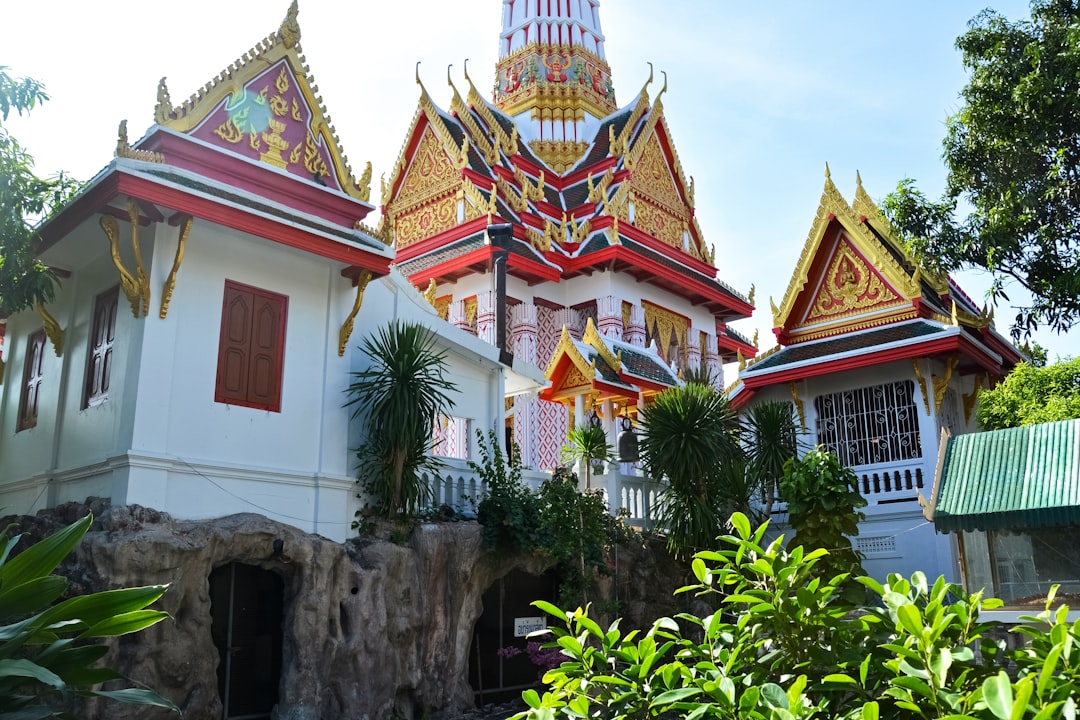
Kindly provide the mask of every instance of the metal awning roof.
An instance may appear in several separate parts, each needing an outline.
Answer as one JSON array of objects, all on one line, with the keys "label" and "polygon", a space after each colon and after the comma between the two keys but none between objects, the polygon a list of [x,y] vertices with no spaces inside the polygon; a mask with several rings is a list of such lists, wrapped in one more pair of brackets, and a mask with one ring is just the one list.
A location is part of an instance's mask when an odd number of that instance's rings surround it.
[{"label": "metal awning roof", "polygon": [[934,495],[926,514],[940,532],[983,530],[1027,530],[1046,527],[1080,525],[1080,420],[1070,420],[990,432],[974,433],[950,438],[945,446],[935,481]]}]

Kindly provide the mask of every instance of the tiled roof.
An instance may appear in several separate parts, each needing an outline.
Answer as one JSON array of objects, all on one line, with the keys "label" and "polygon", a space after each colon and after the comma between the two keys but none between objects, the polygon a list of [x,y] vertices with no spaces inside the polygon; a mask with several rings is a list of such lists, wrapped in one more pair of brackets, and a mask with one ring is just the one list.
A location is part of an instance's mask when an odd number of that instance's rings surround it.
[{"label": "tiled roof", "polygon": [[588,201],[588,195],[589,193],[587,180],[564,189],[562,194],[566,206],[569,210],[584,204]]},{"label": "tiled roof", "polygon": [[254,196],[235,193],[215,184],[199,181],[188,176],[161,169],[147,169],[140,172],[202,193],[223,199],[307,228],[352,242],[380,249],[384,247],[359,232],[345,229],[340,226],[329,223],[318,222],[300,215],[295,214],[280,204],[264,202]]},{"label": "tiled roof", "polygon": [[613,349],[620,353],[623,372],[631,376],[668,386],[674,386],[678,384],[678,380],[669,367],[653,354],[625,343],[612,343]]},{"label": "tiled roof", "polygon": [[1080,525],[1080,419],[990,432],[974,433],[951,438],[945,448],[940,474],[936,480],[935,497],[930,511],[936,528],[941,531],[1013,530]]},{"label": "tiled roof", "polygon": [[484,233],[480,232],[438,248],[426,254],[401,262],[398,267],[404,275],[409,276],[432,268],[454,258],[484,247],[485,243]]},{"label": "tiled roof", "polygon": [[727,295],[738,300],[745,302],[745,298],[724,284],[709,276],[699,272],[643,245],[633,240],[620,235],[620,242],[627,247],[642,255],[662,264],[683,274],[694,278],[699,281],[707,284]]},{"label": "tiled roof", "polygon": [[754,345],[751,340],[741,333],[730,327],[725,327],[725,335],[740,343],[750,346]]},{"label": "tiled roof", "polygon": [[599,126],[593,143],[583,160],[577,162],[577,167],[586,167],[602,160],[607,157],[610,149],[609,140],[609,126],[613,126],[617,136],[622,130],[633,111],[634,107],[630,105],[606,118]]},{"label": "tiled roof", "polygon": [[827,357],[833,355],[871,348],[895,342],[929,336],[943,331],[941,327],[922,321],[900,323],[864,332],[858,332],[827,339],[793,345],[785,348],[748,367],[745,374],[799,362]]}]

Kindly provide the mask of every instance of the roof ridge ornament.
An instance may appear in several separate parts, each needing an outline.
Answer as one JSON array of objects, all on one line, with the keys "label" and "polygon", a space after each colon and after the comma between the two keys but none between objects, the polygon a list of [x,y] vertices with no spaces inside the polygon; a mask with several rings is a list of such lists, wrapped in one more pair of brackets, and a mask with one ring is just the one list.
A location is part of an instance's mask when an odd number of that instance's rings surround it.
[{"label": "roof ridge ornament", "polygon": [[298,11],[298,4],[297,0],[292,0],[285,17],[279,28],[278,37],[282,41],[286,48],[292,48],[298,45],[300,40],[301,34],[300,27],[297,19]]},{"label": "roof ridge ornament", "polygon": [[171,118],[174,113],[174,109],[166,82],[166,77],[164,76],[160,79],[157,91],[157,104],[155,110],[155,122],[162,124]]}]

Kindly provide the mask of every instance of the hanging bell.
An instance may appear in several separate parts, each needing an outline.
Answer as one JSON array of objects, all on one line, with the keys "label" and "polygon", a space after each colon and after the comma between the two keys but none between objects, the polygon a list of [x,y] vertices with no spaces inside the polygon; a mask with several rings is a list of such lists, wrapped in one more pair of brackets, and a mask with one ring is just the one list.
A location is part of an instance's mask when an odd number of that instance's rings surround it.
[{"label": "hanging bell", "polygon": [[618,435],[617,442],[619,462],[624,463],[631,463],[639,461],[638,439],[630,420],[624,418],[622,422],[622,429]]}]

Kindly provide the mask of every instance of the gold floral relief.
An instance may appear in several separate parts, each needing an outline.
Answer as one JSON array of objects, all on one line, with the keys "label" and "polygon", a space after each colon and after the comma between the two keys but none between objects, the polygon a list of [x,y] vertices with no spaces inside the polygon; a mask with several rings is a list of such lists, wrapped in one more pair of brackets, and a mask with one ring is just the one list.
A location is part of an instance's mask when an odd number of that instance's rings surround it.
[{"label": "gold floral relief", "polygon": [[440,194],[450,187],[456,187],[460,182],[460,172],[443,149],[437,137],[429,130],[425,130],[414,156],[410,167],[397,196],[393,203],[392,211],[399,212],[421,203],[432,197]]},{"label": "gold floral relief", "polygon": [[840,244],[829,265],[817,296],[806,320],[813,320],[837,315],[881,305],[891,304],[903,299],[887,285],[852,248],[844,238]]},{"label": "gold floral relief", "polygon": [[671,170],[655,134],[649,140],[630,180],[634,190],[665,206],[669,209],[677,211],[689,217],[684,201],[675,184]]},{"label": "gold floral relief", "polygon": [[635,205],[634,225],[666,244],[676,248],[683,249],[684,230],[687,225],[683,219],[658,206],[639,198]]},{"label": "gold floral relief", "polygon": [[411,210],[396,217],[395,228],[398,249],[402,249],[455,226],[457,221],[456,202],[452,194],[443,198]]},{"label": "gold floral relief", "polygon": [[449,314],[449,310],[452,300],[452,295],[446,295],[435,299],[434,306],[440,318],[444,320],[448,320]]}]

